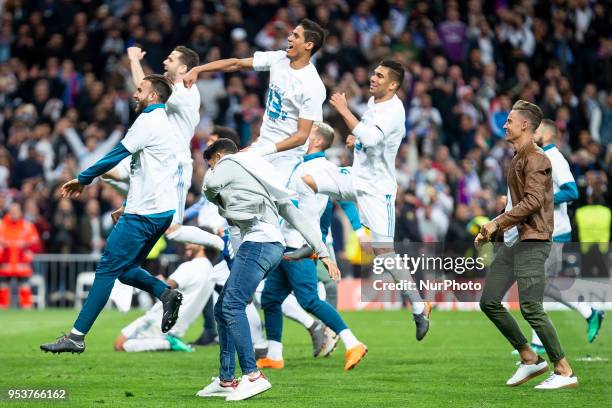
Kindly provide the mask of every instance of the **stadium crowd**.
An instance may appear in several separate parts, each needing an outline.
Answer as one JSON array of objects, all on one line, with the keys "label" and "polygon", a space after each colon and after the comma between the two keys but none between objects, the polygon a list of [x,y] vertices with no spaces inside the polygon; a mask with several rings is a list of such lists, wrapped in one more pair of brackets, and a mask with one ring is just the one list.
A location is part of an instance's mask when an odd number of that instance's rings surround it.
[{"label": "stadium crowd", "polygon": [[[300,18],[310,16],[330,31],[326,43],[315,56],[315,64],[327,88],[328,97],[335,91],[345,92],[355,114],[363,113],[367,105],[370,68],[384,58],[393,58],[405,64],[407,74],[400,95],[405,105],[407,135],[397,157],[398,186],[396,236],[399,241],[472,241],[480,224],[504,209],[505,175],[514,151],[504,140],[503,125],[514,100],[521,99],[537,103],[562,132],[558,147],[568,159],[581,196],[570,208],[570,217],[577,207],[601,204],[609,207],[612,153],[612,46],[610,10],[606,1],[573,0],[535,1],[374,1],[314,0],[309,2],[266,0],[189,1],[140,0],[74,1],[68,0],[38,1],[0,0],[0,213],[4,227],[0,229],[0,256],[4,262],[11,256],[9,246],[25,252],[74,253],[100,253],[112,224],[110,215],[123,201],[111,188],[100,183],[85,190],[79,200],[60,198],[59,187],[108,152],[120,141],[134,117],[132,95],[134,90],[125,48],[139,44],[146,52],[144,61],[149,72],[162,72],[162,61],[176,45],[183,44],[197,51],[203,62],[230,57],[247,57],[257,50],[284,49],[289,32]],[[266,73],[247,72],[228,74],[203,74],[196,84],[202,96],[201,120],[192,143],[194,177],[187,204],[197,202],[206,168],[202,155],[216,126],[235,128],[244,147],[256,139],[265,107]],[[336,142],[329,152],[336,164],[351,165],[350,152],[343,146],[348,132],[341,118],[326,104],[324,117],[336,130]],[[2,235],[20,214],[35,226],[39,239]],[[335,233],[340,251],[345,239]]]}]

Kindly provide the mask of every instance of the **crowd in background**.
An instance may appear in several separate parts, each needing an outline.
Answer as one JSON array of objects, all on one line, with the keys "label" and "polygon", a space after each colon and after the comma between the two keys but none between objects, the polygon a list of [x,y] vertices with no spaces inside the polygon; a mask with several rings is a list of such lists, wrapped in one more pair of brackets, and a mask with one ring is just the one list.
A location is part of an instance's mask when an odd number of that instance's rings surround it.
[{"label": "crowd in background", "polygon": [[[606,1],[572,0],[423,1],[265,0],[188,1],[174,0],[40,1],[4,0],[0,2],[0,212],[7,227],[19,213],[36,228],[27,231],[38,238],[20,240],[24,250],[53,253],[100,253],[112,224],[109,213],[121,205],[123,199],[101,182],[88,187],[78,200],[60,198],[59,187],[113,148],[134,119],[131,76],[125,48],[139,44],[146,52],[144,63],[148,72],[162,72],[162,60],[180,43],[195,50],[203,62],[230,57],[251,57],[254,51],[284,49],[289,32],[301,18],[310,17],[329,30],[328,40],[313,60],[326,86],[328,96],[337,91],[346,93],[352,110],[360,116],[367,108],[369,73],[382,58],[393,58],[405,64],[407,75],[399,93],[406,109],[407,134],[396,160],[398,181],[396,239],[431,242],[474,240],[475,225],[503,211],[507,169],[514,152],[504,138],[503,124],[515,99],[535,101],[560,129],[559,149],[568,158],[581,198],[570,206],[570,214],[583,205],[610,205],[612,148],[612,47],[610,3]],[[202,75],[196,85],[201,93],[201,118],[192,143],[194,174],[188,204],[197,201],[205,171],[202,153],[216,124],[236,129],[244,147],[257,138],[265,105],[266,73],[241,72],[229,74],[214,73]],[[337,164],[350,165],[351,153],[343,147],[349,131],[335,112],[326,103],[324,117],[336,130],[336,141],[328,154]],[[336,236],[341,253],[344,238]],[[7,241],[0,235],[0,249]]]}]

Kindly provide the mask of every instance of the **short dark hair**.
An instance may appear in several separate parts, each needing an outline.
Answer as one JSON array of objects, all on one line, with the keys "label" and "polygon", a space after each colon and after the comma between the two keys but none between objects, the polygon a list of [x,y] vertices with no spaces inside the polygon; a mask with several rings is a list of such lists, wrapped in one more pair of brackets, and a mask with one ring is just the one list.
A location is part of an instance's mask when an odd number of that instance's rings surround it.
[{"label": "short dark hair", "polygon": [[210,133],[218,135],[218,138],[228,139],[232,141],[239,147],[241,144],[240,137],[236,130],[232,129],[233,128],[223,126],[215,125],[213,131]]},{"label": "short dark hair", "polygon": [[171,95],[173,90],[172,85],[169,79],[162,75],[156,74],[149,74],[142,79],[150,82],[154,91],[158,95],[160,102],[164,103],[168,100]]},{"label": "short dark hair", "polygon": [[513,105],[512,110],[519,111],[522,117],[528,121],[530,129],[533,133],[537,129],[541,122],[543,117],[543,113],[540,107],[530,102],[523,100],[519,100]]},{"label": "short dark hair", "polygon": [[236,144],[232,140],[225,138],[220,138],[212,144],[204,151],[203,156],[206,161],[210,160],[214,154],[218,153],[233,154],[238,152],[238,148]]},{"label": "short dark hair", "polygon": [[313,47],[311,53],[313,55],[321,48],[325,41],[328,32],[324,29],[317,23],[312,20],[306,18],[301,20],[298,24],[298,26],[302,26],[304,30],[304,38],[305,42],[313,42]]},{"label": "short dark hair", "polygon": [[182,64],[186,65],[188,71],[194,67],[199,65],[200,59],[198,54],[194,50],[182,45],[177,46],[173,49],[181,54],[179,58]]},{"label": "short dark hair", "polygon": [[405,72],[402,64],[393,60],[388,59],[382,60],[379,64],[379,66],[385,67],[389,69],[391,73],[391,79],[398,82],[398,90],[402,85],[404,78]]}]

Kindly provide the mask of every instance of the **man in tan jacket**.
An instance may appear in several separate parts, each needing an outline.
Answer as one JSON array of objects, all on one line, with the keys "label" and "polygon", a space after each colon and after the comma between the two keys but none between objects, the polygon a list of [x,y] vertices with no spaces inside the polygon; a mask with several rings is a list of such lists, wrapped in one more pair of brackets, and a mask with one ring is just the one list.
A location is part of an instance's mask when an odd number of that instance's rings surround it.
[{"label": "man in tan jacket", "polygon": [[552,231],[554,226],[552,172],[551,163],[545,154],[534,142],[534,133],[542,119],[542,111],[538,106],[520,99],[514,105],[504,126],[507,140],[516,150],[507,175],[508,189],[506,211],[493,220],[483,225],[475,241],[477,248],[489,240],[504,241],[496,246],[495,257],[488,273],[479,306],[519,353],[522,361],[516,372],[507,382],[507,386],[517,386],[548,371],[546,362],[532,350],[514,318],[503,306],[501,302],[505,294],[516,281],[518,288],[521,314],[539,336],[554,367],[554,371],[549,378],[534,388],[539,389],[553,389],[578,386],[578,382],[566,358],[553,325],[543,309],[543,295],[545,284],[544,264],[550,251]]}]

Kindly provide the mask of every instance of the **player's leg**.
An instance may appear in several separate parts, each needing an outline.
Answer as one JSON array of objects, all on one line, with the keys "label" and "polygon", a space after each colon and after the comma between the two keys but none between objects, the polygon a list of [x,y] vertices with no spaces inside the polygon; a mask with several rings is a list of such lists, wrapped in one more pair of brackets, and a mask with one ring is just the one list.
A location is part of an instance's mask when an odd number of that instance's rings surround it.
[{"label": "player's leg", "polygon": [[357,196],[352,177],[350,173],[351,169],[347,167],[341,168],[327,168],[305,175],[298,182],[297,189],[309,189],[314,193],[324,194],[335,199],[342,200],[357,201]]},{"label": "player's leg", "polygon": [[284,363],[282,349],[282,340],[283,320],[282,305],[285,299],[292,290],[283,270],[278,266],[267,275],[261,295],[261,305],[264,312],[264,318],[266,331],[266,335],[268,342],[268,351],[266,357],[258,360],[257,364],[259,368],[272,368],[279,369],[284,367]]},{"label": "player's leg", "polygon": [[252,297],[261,279],[269,272],[277,267],[281,259],[284,247],[278,243],[246,242],[242,243],[237,253],[228,279],[222,293],[222,298],[218,302],[216,308],[223,315],[222,319],[218,319],[218,323],[224,325],[223,331],[226,331],[225,340],[221,338],[221,329],[220,333],[220,344],[222,348],[222,368],[220,372],[222,380],[227,380],[233,377],[233,366],[223,367],[227,358],[224,343],[230,338],[236,352],[243,375],[242,380],[236,389],[226,399],[231,400],[241,400],[265,391],[272,387],[257,367],[245,309],[247,304]]},{"label": "player's leg", "polygon": [[[126,269],[133,268],[143,248],[154,245],[172,220],[170,216],[161,218],[145,217],[132,214],[128,214],[121,217],[119,221],[110,234],[100,261],[96,269],[96,275],[86,301],[75,323],[70,335],[63,338],[54,343],[44,345],[40,348],[46,351],[59,352],[71,351],[80,352],[84,351],[84,337],[88,332],[109,298],[115,279],[125,274]],[[136,271],[131,274],[132,282],[148,289],[150,293],[159,298],[167,297],[175,291],[167,290],[168,286],[144,271]],[[167,310],[171,314],[177,313],[180,302],[175,311],[171,308]]]},{"label": "player's leg", "polygon": [[184,243],[191,243],[223,250],[224,243],[221,237],[203,230],[194,226],[188,226],[182,225],[185,207],[185,202],[191,183],[192,169],[192,165],[187,163],[180,163],[174,178],[176,183],[177,203],[177,208],[173,218],[172,223],[165,233],[167,238],[174,241]]},{"label": "player's leg", "polygon": [[294,294],[290,293],[283,302],[281,306],[283,315],[300,324],[307,330],[311,338],[313,350],[313,356],[316,357],[324,352],[327,327],[319,320],[315,319],[301,307],[297,299]]},{"label": "player's leg", "polygon": [[550,252],[550,242],[520,242],[516,247],[514,262],[514,272],[517,282],[521,314],[538,335],[542,342],[550,359],[554,366],[554,373],[545,381],[539,384],[536,388],[550,389],[557,388],[577,386],[578,382],[566,358],[554,326],[543,309],[543,300],[545,281],[544,264]]},{"label": "player's leg", "polygon": [[138,318],[122,329],[120,334],[115,341],[114,346],[115,351],[137,352],[165,350],[170,350],[170,344],[166,337],[161,332],[158,325],[151,321],[145,315]]},{"label": "player's leg", "polygon": [[284,270],[298,301],[303,308],[317,317],[332,330],[339,335],[346,348],[346,359],[345,370],[349,370],[355,367],[367,353],[367,349],[354,335],[335,309],[328,303],[318,298],[316,268],[314,263],[310,258],[297,261],[283,261],[280,268]]}]

